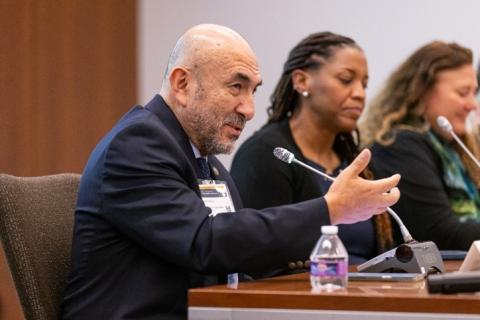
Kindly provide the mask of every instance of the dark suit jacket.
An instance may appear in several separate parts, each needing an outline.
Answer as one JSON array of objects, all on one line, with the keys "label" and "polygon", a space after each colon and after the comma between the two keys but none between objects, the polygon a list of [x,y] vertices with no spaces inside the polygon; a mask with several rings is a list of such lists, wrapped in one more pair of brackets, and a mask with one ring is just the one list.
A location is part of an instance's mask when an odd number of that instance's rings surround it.
[{"label": "dark suit jacket", "polygon": [[136,106],[123,117],[95,148],[82,175],[75,218],[71,273],[65,295],[63,309],[63,319],[185,319],[187,310],[187,292],[189,288],[215,283],[224,278],[227,273],[256,271],[285,265],[288,261],[306,259],[320,234],[320,226],[329,223],[328,211],[325,201],[320,198],[294,205],[261,210],[243,209],[238,193],[228,173],[215,157],[209,157],[210,164],[218,170],[218,178],[227,182],[237,211],[209,217],[210,209],[205,206],[199,194],[196,163],[188,137],[170,109],[158,94],[153,100],[144,107]]}]

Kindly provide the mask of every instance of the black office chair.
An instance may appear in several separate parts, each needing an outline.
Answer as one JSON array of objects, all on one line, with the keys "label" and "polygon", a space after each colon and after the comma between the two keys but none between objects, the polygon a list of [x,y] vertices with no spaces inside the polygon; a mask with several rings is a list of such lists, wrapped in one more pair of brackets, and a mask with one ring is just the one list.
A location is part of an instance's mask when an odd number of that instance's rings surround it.
[{"label": "black office chair", "polygon": [[0,173],[0,236],[26,319],[38,320],[57,319],[70,266],[71,241],[72,237],[75,206],[80,175],[76,174],[61,174],[38,177],[17,177]]}]

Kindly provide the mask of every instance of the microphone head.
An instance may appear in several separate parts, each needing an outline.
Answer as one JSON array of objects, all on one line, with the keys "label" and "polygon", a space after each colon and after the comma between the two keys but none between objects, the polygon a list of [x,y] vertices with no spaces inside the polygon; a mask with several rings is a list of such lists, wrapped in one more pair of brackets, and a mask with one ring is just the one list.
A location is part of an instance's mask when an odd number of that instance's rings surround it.
[{"label": "microphone head", "polygon": [[276,147],[273,151],[274,156],[282,161],[290,164],[295,158],[294,154],[289,151],[285,149],[280,147]]},{"label": "microphone head", "polygon": [[441,129],[448,133],[450,133],[452,130],[452,126],[448,119],[446,117],[442,116],[438,116],[437,119],[437,123]]}]

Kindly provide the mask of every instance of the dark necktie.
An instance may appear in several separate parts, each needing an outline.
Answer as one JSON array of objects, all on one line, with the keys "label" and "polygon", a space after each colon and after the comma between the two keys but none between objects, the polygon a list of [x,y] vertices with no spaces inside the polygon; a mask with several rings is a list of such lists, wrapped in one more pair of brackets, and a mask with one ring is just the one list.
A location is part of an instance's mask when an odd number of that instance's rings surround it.
[{"label": "dark necktie", "polygon": [[199,177],[200,179],[209,180],[211,179],[211,174],[209,166],[207,160],[203,158],[196,158],[200,171],[199,170],[200,175]]}]

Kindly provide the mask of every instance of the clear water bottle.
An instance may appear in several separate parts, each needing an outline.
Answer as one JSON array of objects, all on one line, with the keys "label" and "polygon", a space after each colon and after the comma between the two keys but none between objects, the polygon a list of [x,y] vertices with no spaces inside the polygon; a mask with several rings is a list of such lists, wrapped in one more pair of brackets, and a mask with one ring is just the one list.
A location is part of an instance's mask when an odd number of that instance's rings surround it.
[{"label": "clear water bottle", "polygon": [[325,291],[329,292],[339,289],[346,288],[348,281],[348,254],[343,244],[337,234],[338,230],[338,226],[322,226],[321,229],[322,235],[316,244],[310,256],[310,280],[313,292],[318,292]]}]

